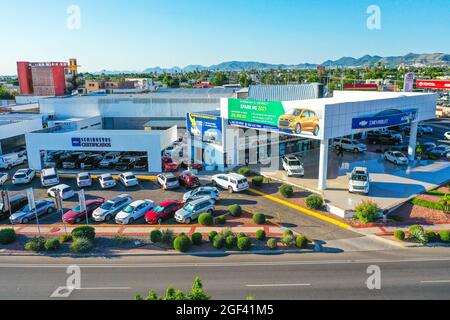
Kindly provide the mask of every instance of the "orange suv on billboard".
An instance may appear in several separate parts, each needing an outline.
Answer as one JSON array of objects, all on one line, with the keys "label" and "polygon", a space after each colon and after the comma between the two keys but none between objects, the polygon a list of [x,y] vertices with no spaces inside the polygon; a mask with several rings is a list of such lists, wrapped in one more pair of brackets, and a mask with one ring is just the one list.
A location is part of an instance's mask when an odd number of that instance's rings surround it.
[{"label": "orange suv on billboard", "polygon": [[278,126],[281,131],[287,130],[291,131],[296,134],[300,134],[304,132],[311,132],[314,136],[318,136],[320,128],[319,125],[319,118],[315,112],[307,109],[300,109],[296,108],[281,116],[279,120]]}]

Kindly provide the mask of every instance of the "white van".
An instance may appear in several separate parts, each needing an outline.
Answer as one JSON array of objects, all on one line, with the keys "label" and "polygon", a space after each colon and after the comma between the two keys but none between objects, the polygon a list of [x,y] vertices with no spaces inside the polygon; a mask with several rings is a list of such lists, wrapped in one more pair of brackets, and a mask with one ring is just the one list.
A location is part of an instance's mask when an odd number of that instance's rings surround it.
[{"label": "white van", "polygon": [[43,186],[46,187],[51,186],[58,185],[60,181],[59,182],[59,177],[55,169],[53,168],[49,168],[47,169],[43,169],[41,172],[41,177],[40,175],[42,187]]},{"label": "white van", "polygon": [[0,169],[5,169],[10,170],[12,167],[24,164],[25,160],[26,162],[26,158],[25,156],[21,156],[20,157],[18,153],[13,153],[9,154],[0,156]]}]

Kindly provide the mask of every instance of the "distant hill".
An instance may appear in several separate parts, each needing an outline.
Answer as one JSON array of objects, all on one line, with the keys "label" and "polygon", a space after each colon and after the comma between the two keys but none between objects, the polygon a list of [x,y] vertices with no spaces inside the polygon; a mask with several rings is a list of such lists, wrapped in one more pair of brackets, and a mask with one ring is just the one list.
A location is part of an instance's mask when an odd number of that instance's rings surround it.
[{"label": "distant hill", "polygon": [[[450,66],[450,54],[439,53],[427,54],[420,54],[410,53],[403,56],[392,56],[386,57],[366,55],[359,58],[345,57],[335,60],[327,60],[320,64],[326,67],[357,68],[357,67],[374,66],[379,62],[383,65],[389,67],[397,67],[403,64],[407,66],[441,66],[443,65]],[[195,65],[190,65],[183,68],[177,67],[168,68],[154,67],[148,68],[142,71],[142,73],[164,73],[191,72],[196,70],[201,71],[207,70],[218,71],[240,71],[259,70],[282,69],[288,70],[303,69],[315,69],[319,64],[304,63],[287,65],[285,64],[272,64],[253,61],[230,61],[211,66]],[[95,73],[116,74],[121,71],[105,71]],[[130,73],[140,73],[135,71]],[[127,73],[124,70],[122,73]]]}]

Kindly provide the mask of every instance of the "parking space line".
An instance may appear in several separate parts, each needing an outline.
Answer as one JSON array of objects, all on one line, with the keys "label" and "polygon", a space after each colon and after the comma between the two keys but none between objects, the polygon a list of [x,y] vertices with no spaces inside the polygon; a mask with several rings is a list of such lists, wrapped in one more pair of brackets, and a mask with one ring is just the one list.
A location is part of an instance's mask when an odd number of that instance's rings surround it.
[{"label": "parking space line", "polygon": [[270,200],[281,204],[289,207],[293,209],[314,217],[327,222],[335,225],[344,229],[350,229],[350,225],[327,216],[322,215],[313,211],[302,207],[280,199],[262,192],[261,191],[250,188],[249,191],[262,196]]}]

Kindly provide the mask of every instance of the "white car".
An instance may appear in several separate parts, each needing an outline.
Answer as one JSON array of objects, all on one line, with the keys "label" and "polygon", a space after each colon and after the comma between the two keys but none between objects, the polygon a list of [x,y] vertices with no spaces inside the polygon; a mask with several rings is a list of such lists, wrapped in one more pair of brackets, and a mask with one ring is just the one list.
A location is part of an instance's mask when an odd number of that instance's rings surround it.
[{"label": "white car", "polygon": [[75,191],[69,186],[64,184],[61,184],[54,187],[49,188],[47,191],[48,196],[54,198],[58,193],[62,200],[66,200],[71,198],[75,195]]},{"label": "white car", "polygon": [[363,152],[367,151],[367,145],[363,144],[356,140],[352,139],[342,138],[338,138],[333,141],[333,145],[332,146],[337,149],[340,147],[344,150],[353,152],[357,153],[359,152]]},{"label": "white car", "polygon": [[77,176],[77,185],[79,188],[90,187],[91,187],[93,182],[90,173],[84,172],[83,173],[79,173]]},{"label": "white car", "polygon": [[120,183],[124,186],[127,187],[137,186],[139,183],[139,182],[136,176],[131,172],[128,172],[120,174],[118,178]]},{"label": "white car", "polygon": [[93,212],[92,217],[96,222],[110,221],[111,219],[115,218],[116,214],[130,204],[133,200],[131,196],[127,194],[123,194],[108,200],[105,202],[98,208]]},{"label": "white car", "polygon": [[248,181],[244,176],[234,173],[230,173],[228,174],[221,174],[215,175],[212,177],[212,181],[213,185],[217,187],[218,186],[224,189],[229,191],[230,193],[243,191],[249,189],[249,185]]},{"label": "white car", "polygon": [[127,206],[121,211],[116,215],[115,220],[117,224],[131,224],[135,221],[143,217],[149,211],[154,208],[154,201],[146,199],[148,200],[139,200],[132,203]]},{"label": "white car", "polygon": [[366,167],[355,167],[352,171],[350,175],[349,182],[349,192],[352,193],[358,193],[369,194],[370,186],[370,178],[368,170]]},{"label": "white car", "polygon": [[112,176],[111,174],[102,174],[98,179],[101,186],[104,189],[112,188],[116,186],[116,181]]},{"label": "white car", "polygon": [[157,176],[157,181],[160,186],[165,190],[174,189],[176,189],[180,187],[179,181],[178,180],[176,176],[171,173],[164,173],[166,174],[161,174]]},{"label": "white car", "polygon": [[4,185],[9,178],[9,177],[8,173],[0,173],[0,185]]},{"label": "white car", "polygon": [[29,183],[34,179],[35,175],[36,174],[34,170],[30,169],[20,169],[16,171],[12,178],[12,183],[16,185],[19,184],[25,184]]},{"label": "white car", "polygon": [[298,157],[291,155],[287,155],[282,158],[282,163],[283,169],[287,172],[288,176],[288,177],[293,176],[304,176],[304,173],[305,174],[303,165]]},{"label": "white car", "polygon": [[407,165],[409,162],[408,158],[402,153],[398,151],[386,151],[384,155],[384,159],[397,165]]},{"label": "white car", "polygon": [[0,169],[5,169],[9,170],[13,168],[12,167],[24,164],[27,159],[28,158],[24,155],[20,155],[19,153],[10,153],[12,154],[1,155],[0,158]]},{"label": "white car", "polygon": [[450,140],[450,130],[449,132],[445,132],[444,135],[444,137],[448,140]]},{"label": "white car", "polygon": [[52,186],[57,185],[60,183],[59,177],[55,168],[46,168],[48,169],[43,169],[41,172],[41,185],[44,187],[48,187]]}]

